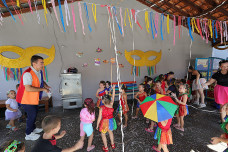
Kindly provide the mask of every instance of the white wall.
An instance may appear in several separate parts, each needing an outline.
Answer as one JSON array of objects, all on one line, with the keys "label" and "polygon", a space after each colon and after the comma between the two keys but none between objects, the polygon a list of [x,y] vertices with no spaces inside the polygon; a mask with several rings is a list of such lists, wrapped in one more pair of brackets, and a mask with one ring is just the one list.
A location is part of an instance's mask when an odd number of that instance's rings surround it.
[{"label": "white wall", "polygon": [[[43,14],[43,10],[39,11],[41,18],[41,24],[37,24],[36,14],[27,13],[22,15],[25,16],[24,25],[20,25],[20,21],[16,15],[17,23],[14,23],[11,17],[4,18],[3,26],[0,29],[0,45],[13,45],[25,48],[33,46],[38,46],[50,48],[54,43],[56,50],[55,60],[51,64],[47,66],[49,81],[48,83],[52,88],[55,105],[61,105],[59,90],[60,79],[59,74],[69,67],[74,66],[82,73],[83,99],[87,97],[91,97],[95,99],[95,94],[100,80],[110,80],[110,64],[103,64],[99,67],[94,66],[94,58],[109,59],[114,56],[113,45],[110,49],[110,31],[108,27],[108,17],[106,8],[97,7],[97,23],[95,24],[92,16],[91,5],[88,6],[90,21],[92,32],[90,33],[88,29],[84,8],[82,4],[83,19],[85,27],[86,36],[83,36],[79,16],[77,3],[72,3],[75,7],[77,33],[74,32],[72,19],[66,33],[60,32],[54,13],[47,15],[48,23],[47,27],[45,21]],[[181,39],[178,38],[178,27],[176,27],[176,45],[173,47],[173,23],[170,19],[170,34],[168,35],[166,31],[166,22],[163,27],[164,41],[161,40],[160,30],[157,38],[153,39],[151,33],[147,33],[145,26],[144,12],[140,12],[138,17],[139,21],[143,28],[143,31],[134,23],[134,36],[135,48],[144,51],[152,50],[157,51],[162,50],[163,52],[161,61],[157,64],[157,74],[164,73],[171,71],[175,72],[176,77],[182,78],[186,73],[189,60],[190,44],[190,38],[188,34],[188,29],[183,27],[183,33]],[[121,36],[116,24],[115,22],[116,29],[117,47],[123,54],[125,49],[128,51],[132,50],[133,42],[133,34],[129,26],[129,23],[127,19],[127,25],[124,29],[125,33],[124,37]],[[211,57],[212,47],[204,42],[199,35],[193,33],[194,40],[192,44],[192,57]],[[121,81],[129,81],[133,80],[133,76],[130,75],[131,71],[131,66],[123,55],[118,57],[119,62],[125,66],[121,71]],[[0,99],[6,99],[6,90],[14,89],[17,82],[13,81],[6,82],[2,76],[0,78],[1,85],[0,92]],[[136,1],[128,0],[124,1],[117,6],[138,9],[143,9],[147,7]],[[148,75],[146,67],[141,67],[141,77],[135,77],[138,83],[142,82],[144,75]],[[97,0],[91,1],[87,0],[86,2],[92,2],[102,4],[107,4],[111,1],[105,1]],[[75,54],[80,51],[84,51],[84,55],[82,58],[78,58]],[[96,49],[99,45],[104,51],[103,53],[96,53]],[[83,68],[82,65],[85,61],[89,63],[88,68]],[[116,82],[116,70],[114,67],[113,72],[113,78]],[[4,72],[0,69],[0,76]],[[57,12],[59,15],[58,6],[57,8]],[[65,12],[63,5],[63,13]]]}]

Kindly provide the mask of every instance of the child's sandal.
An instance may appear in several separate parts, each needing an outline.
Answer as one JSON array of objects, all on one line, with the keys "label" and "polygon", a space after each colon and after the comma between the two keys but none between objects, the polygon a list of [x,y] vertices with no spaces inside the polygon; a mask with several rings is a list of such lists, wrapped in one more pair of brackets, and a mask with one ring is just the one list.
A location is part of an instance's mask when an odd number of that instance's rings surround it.
[{"label": "child's sandal", "polygon": [[17,131],[19,129],[15,127],[10,128],[13,130],[11,131]]},{"label": "child's sandal", "polygon": [[115,149],[116,147],[114,143],[112,146],[111,144],[112,149]]},{"label": "child's sandal", "polygon": [[108,152],[108,147],[103,146],[102,148],[104,152]]},{"label": "child's sandal", "polygon": [[152,149],[156,151],[156,152],[160,152],[162,151],[158,151],[156,146],[152,146]]},{"label": "child's sandal", "polygon": [[12,128],[12,126],[8,124],[7,124],[6,128],[8,128],[8,129]]}]

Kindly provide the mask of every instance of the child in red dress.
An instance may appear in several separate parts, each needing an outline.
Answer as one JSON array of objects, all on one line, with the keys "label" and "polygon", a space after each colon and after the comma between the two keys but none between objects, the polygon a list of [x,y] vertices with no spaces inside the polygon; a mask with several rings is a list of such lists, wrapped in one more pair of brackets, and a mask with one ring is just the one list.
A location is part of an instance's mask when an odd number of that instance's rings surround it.
[{"label": "child in red dress", "polygon": [[167,145],[172,144],[173,144],[172,137],[172,135],[170,127],[172,120],[173,119],[169,119],[164,121],[158,122],[158,126],[156,132],[154,136],[154,139],[158,139],[158,147],[154,146],[151,148],[157,152],[161,152],[161,150],[162,148],[164,152],[169,152],[168,147],[167,149]]},{"label": "child in red dress", "polygon": [[115,85],[113,85],[112,90],[113,88],[112,100],[111,98],[108,94],[104,95],[104,100],[103,98],[104,103],[105,104],[101,106],[99,110],[99,114],[97,122],[97,126],[96,128],[98,131],[98,126],[101,133],[102,139],[104,144],[103,149],[103,151],[108,152],[107,140],[106,136],[106,132],[110,133],[109,134],[112,149],[115,149],[114,139],[113,130],[116,130],[117,127],[115,119],[113,117],[113,113],[114,111],[113,106],[115,95]]},{"label": "child in red dress", "polygon": [[172,95],[175,99],[175,100],[178,104],[179,108],[177,110],[177,115],[176,113],[177,120],[177,124],[172,125],[177,129],[183,131],[184,131],[184,117],[188,114],[187,105],[186,105],[188,98],[188,96],[186,92],[187,92],[187,86],[185,85],[180,85],[179,88],[179,92],[180,94],[178,98],[177,99],[176,94],[172,93]]},{"label": "child in red dress", "polygon": [[[127,89],[126,85],[122,85],[121,90],[120,88],[120,92],[121,94],[120,99],[122,110],[122,116],[123,114],[125,118],[125,122],[123,127],[126,128],[127,126],[128,117],[127,113],[129,110],[129,108],[127,102],[127,94],[125,92]],[[118,111],[119,112],[118,115],[120,122],[117,124],[120,125],[121,123],[121,113],[120,106],[119,104]]]},{"label": "child in red dress", "polygon": [[138,113],[140,109],[140,105],[144,100],[147,96],[146,92],[144,91],[145,89],[145,85],[144,84],[140,84],[138,88],[139,89],[139,93],[138,91],[134,97],[137,101],[136,115],[133,117],[131,118],[135,119],[138,118]]}]

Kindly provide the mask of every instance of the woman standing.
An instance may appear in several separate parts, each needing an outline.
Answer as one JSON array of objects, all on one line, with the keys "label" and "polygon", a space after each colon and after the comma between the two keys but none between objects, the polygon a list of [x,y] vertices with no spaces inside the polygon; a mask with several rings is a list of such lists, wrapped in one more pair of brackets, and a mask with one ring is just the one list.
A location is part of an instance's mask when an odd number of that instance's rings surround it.
[{"label": "woman standing", "polygon": [[[220,110],[221,110],[224,104],[228,103],[228,60],[223,60],[219,62],[219,64],[220,70],[214,74],[213,74],[211,79],[206,83],[203,85],[206,86],[211,85],[217,81],[217,84],[214,89],[214,94],[215,102],[218,104],[220,104]],[[224,119],[220,118],[222,119],[222,122],[224,122]]]},{"label": "woman standing", "polygon": [[[200,106],[198,107],[201,108],[206,107],[206,104],[204,103],[205,95],[204,97],[204,93],[203,89],[204,91],[202,84],[206,83],[206,79],[202,77],[201,73],[193,68],[194,67],[190,66],[188,72],[191,73],[191,78],[193,82],[192,85],[192,91],[195,91],[196,93],[196,99],[194,103]],[[199,105],[199,98],[201,98],[201,102]]]}]

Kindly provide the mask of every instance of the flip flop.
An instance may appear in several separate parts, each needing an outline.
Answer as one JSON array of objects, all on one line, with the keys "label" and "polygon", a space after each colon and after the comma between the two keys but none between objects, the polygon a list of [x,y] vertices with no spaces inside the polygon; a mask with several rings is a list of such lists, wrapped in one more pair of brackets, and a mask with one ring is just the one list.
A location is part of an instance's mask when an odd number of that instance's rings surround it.
[{"label": "flip flop", "polygon": [[90,151],[94,149],[95,147],[96,146],[92,145],[86,149],[88,150],[86,151]]},{"label": "flip flop", "polygon": [[156,146],[152,146],[152,149],[156,151],[156,152],[160,152],[162,151],[158,151]]},{"label": "flip flop", "polygon": [[146,131],[151,133],[154,132],[152,128],[152,130],[149,128],[145,128],[145,132]]},{"label": "flip flop", "polygon": [[6,128],[8,128],[8,129],[12,128],[12,126],[8,124],[7,124]]}]

